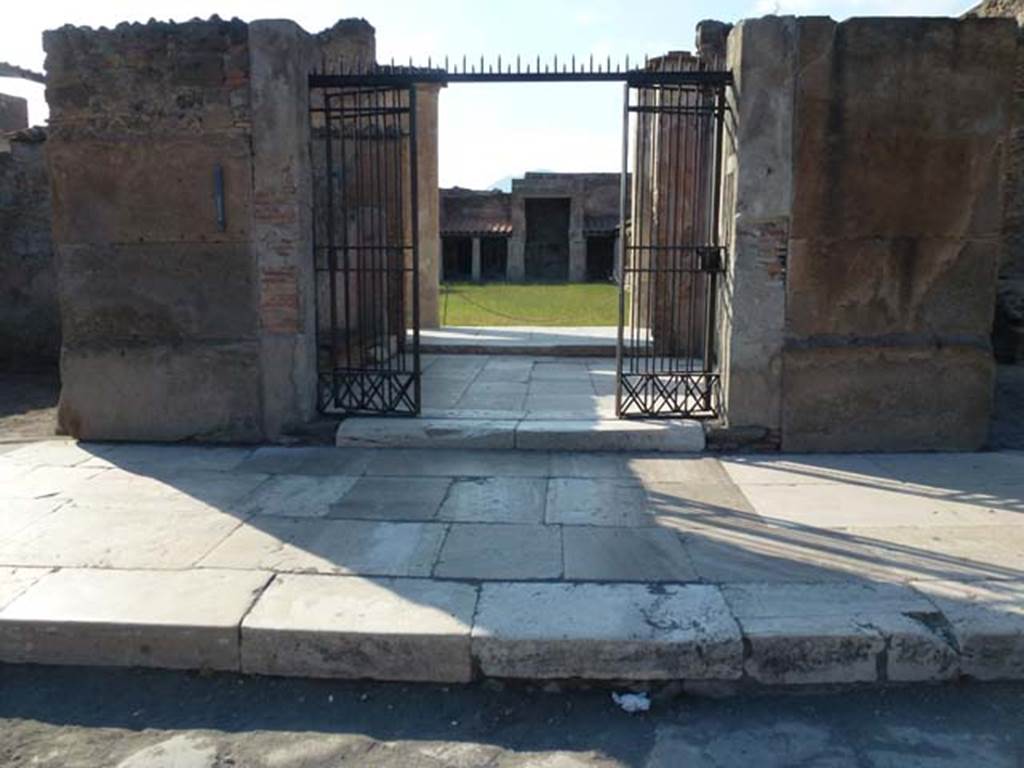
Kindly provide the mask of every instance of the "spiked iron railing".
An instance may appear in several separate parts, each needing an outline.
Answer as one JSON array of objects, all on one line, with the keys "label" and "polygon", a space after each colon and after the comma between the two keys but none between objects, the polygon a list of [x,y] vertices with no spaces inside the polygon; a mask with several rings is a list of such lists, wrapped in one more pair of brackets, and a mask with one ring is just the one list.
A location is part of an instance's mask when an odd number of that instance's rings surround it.
[{"label": "spiked iron railing", "polygon": [[709,70],[700,59],[689,54],[671,54],[663,57],[635,59],[627,56],[621,61],[589,55],[584,57],[571,56],[560,58],[556,55],[549,58],[515,56],[513,60],[499,56],[490,60],[483,56],[478,59],[463,56],[455,60],[446,56],[435,61],[433,57],[428,57],[425,64],[409,59],[408,64],[399,64],[392,58],[388,64],[365,59],[322,61],[320,69],[310,75],[310,85],[316,87],[340,86],[349,84],[372,85],[402,85],[415,82],[558,82],[567,81],[626,82],[634,84],[721,82],[724,73]]}]

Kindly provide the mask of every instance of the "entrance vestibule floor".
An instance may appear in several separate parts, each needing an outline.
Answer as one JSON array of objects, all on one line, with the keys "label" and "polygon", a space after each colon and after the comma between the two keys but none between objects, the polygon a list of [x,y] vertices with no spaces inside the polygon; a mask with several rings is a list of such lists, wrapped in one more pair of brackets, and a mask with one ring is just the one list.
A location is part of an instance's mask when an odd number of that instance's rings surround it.
[{"label": "entrance vestibule floor", "polygon": [[484,418],[545,419],[614,419],[615,362],[613,358],[594,358],[483,354],[424,354],[422,360],[423,371],[422,400],[424,416],[439,415]]}]

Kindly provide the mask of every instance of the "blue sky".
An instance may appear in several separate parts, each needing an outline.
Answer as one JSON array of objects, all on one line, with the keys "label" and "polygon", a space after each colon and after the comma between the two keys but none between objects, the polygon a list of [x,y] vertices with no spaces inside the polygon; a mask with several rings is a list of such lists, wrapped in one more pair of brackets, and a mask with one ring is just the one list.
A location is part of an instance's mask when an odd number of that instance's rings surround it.
[{"label": "blue sky", "polygon": [[[121,21],[144,21],[150,18],[184,20],[194,17],[292,18],[309,31],[318,31],[342,17],[363,17],[376,27],[379,60],[457,57],[550,55],[622,59],[692,49],[695,25],[703,17],[731,21],[772,12],[831,16],[924,15],[941,16],[958,15],[971,5],[970,0],[726,0],[713,3],[682,0],[474,0],[292,0],[286,3],[263,0],[90,0],[18,3],[0,25],[0,60],[42,70],[41,32],[67,23],[109,27]],[[440,172],[442,185],[484,186],[504,176],[539,168],[558,171],[617,171],[621,125],[621,86],[612,84],[566,85],[455,85],[441,92]],[[32,121],[44,122],[46,113],[41,86],[0,78],[0,91],[29,96]]]}]

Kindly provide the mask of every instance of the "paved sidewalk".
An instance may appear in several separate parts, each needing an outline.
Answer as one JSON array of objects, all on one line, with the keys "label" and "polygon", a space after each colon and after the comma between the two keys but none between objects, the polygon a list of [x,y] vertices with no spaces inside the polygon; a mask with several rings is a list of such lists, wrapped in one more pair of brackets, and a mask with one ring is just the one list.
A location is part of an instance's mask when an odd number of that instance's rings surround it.
[{"label": "paved sidewalk", "polygon": [[0,661],[230,669],[256,673],[460,682],[476,677],[672,680],[769,685],[1024,678],[1024,453],[871,456],[675,457],[591,453],[100,445],[53,441],[0,449]]}]

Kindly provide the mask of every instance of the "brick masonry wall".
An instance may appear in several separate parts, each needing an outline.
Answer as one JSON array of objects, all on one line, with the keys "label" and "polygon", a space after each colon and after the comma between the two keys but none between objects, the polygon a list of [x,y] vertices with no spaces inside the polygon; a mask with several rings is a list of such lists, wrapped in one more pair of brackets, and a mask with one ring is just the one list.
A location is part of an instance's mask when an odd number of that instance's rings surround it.
[{"label": "brick masonry wall", "polygon": [[20,371],[56,366],[60,350],[60,326],[50,221],[51,214],[49,186],[44,154],[46,135],[42,128],[7,135],[6,150],[0,149],[0,369]]}]

